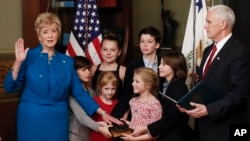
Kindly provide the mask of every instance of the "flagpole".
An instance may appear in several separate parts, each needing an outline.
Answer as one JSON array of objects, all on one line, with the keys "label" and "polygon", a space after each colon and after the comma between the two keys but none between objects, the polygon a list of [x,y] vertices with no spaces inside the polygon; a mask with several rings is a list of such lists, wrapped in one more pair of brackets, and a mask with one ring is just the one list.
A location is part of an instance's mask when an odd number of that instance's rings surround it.
[{"label": "flagpole", "polygon": [[100,64],[102,60],[100,52],[102,36],[101,33],[100,24],[98,14],[97,7],[95,3],[95,0],[77,0],[75,16],[72,29],[69,40],[66,52],[66,54],[73,57],[76,56],[84,56],[89,59],[91,63],[95,65]]},{"label": "flagpole", "polygon": [[[85,39],[88,39],[88,35],[89,31],[88,26],[89,28],[89,18],[88,20],[89,16],[87,16],[85,16],[86,25],[85,26],[85,35],[84,33]],[[86,40],[86,44],[84,48],[85,55],[89,60],[90,56],[88,50],[89,40]],[[89,0],[85,0],[85,2],[84,6],[86,6],[85,10],[86,14],[87,15],[89,15],[89,11],[88,7],[89,9],[88,4],[89,4]]]},{"label": "flagpole", "polygon": [[205,0],[191,0],[190,4],[190,8],[186,27],[185,34],[182,47],[182,52],[186,58],[188,70],[188,76],[186,82],[187,85],[189,89],[193,87],[195,83],[194,77],[193,77],[196,72],[197,68],[200,67],[200,62],[202,58],[203,51],[206,47],[212,43],[212,40],[207,38],[207,36],[206,32],[204,28],[205,24],[205,20],[206,14],[207,13]]},{"label": "flagpole", "polygon": [[196,54],[195,49],[196,51],[196,0],[193,0],[193,48],[192,50],[193,54],[192,58],[193,56],[192,61],[192,75],[191,73],[192,77],[191,80],[191,84],[190,88],[192,88],[194,85],[194,79],[193,75],[197,72],[195,71],[196,65],[196,57],[195,59]]}]

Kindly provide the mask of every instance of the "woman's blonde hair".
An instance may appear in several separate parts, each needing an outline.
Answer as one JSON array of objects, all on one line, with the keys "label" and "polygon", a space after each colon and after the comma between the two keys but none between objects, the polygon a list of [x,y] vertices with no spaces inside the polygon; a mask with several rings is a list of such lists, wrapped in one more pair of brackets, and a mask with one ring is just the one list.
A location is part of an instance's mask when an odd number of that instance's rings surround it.
[{"label": "woman's blonde hair", "polygon": [[52,13],[41,13],[37,18],[34,25],[35,29],[35,30],[37,34],[38,35],[41,29],[46,26],[51,25],[55,25],[58,32],[58,35],[62,34],[61,33],[61,22],[59,18],[56,14]]},{"label": "woman's blonde hair", "polygon": [[98,96],[100,94],[100,90],[101,88],[109,83],[110,83],[114,86],[116,86],[117,90],[116,88],[116,93],[114,97],[116,96],[118,91],[119,85],[119,80],[116,74],[110,71],[103,71],[105,72],[101,72],[97,79],[96,92]]},{"label": "woman's blonde hair", "polygon": [[150,86],[150,92],[155,96],[157,96],[159,87],[159,77],[155,71],[149,68],[143,67],[139,67],[141,68],[137,68],[134,72],[134,74],[136,74],[140,75],[145,84]]}]

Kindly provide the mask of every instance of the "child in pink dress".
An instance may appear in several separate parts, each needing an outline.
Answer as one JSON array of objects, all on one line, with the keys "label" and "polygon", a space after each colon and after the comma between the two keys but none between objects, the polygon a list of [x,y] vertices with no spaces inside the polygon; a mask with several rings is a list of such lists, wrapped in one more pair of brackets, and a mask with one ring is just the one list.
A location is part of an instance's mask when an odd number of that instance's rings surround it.
[{"label": "child in pink dress", "polygon": [[[95,96],[94,99],[99,105],[102,108],[106,111],[109,115],[117,103],[118,101],[115,97],[117,93],[119,85],[119,80],[116,75],[112,72],[108,71],[104,71],[106,72],[102,72],[98,77],[97,82],[96,92],[98,96]],[[105,138],[103,135],[97,132],[93,131],[91,131],[90,136],[90,141],[113,141],[112,137],[111,139],[109,139]],[[103,119],[101,115],[95,114],[92,118],[96,121],[103,121]]]},{"label": "child in pink dress", "polygon": [[[160,103],[156,97],[158,90],[159,82],[159,78],[158,76],[152,69],[144,67],[142,67],[135,70],[134,73],[132,87],[133,85],[133,92],[139,96],[137,96],[133,97],[129,102],[132,117],[130,122],[126,121],[128,122],[130,128],[134,129],[139,127],[146,126],[149,124],[154,122],[160,119],[162,114],[162,107]],[[126,116],[123,117],[126,118]]]}]

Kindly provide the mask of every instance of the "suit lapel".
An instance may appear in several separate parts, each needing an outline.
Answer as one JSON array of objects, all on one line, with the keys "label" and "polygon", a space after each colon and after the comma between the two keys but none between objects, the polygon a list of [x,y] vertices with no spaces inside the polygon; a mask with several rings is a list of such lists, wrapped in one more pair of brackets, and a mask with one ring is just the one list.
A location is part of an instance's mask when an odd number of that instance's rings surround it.
[{"label": "suit lapel", "polygon": [[200,66],[198,70],[198,74],[200,77],[201,79],[203,75],[203,69],[206,61],[212,49],[213,44],[209,46],[204,50],[203,58],[201,62]]},{"label": "suit lapel", "polygon": [[232,36],[224,45],[222,48],[215,57],[211,64],[207,73],[206,78],[209,78],[210,76],[216,68],[217,67],[218,67],[222,59],[223,60],[225,58],[229,51],[231,47],[231,45],[234,39]]}]

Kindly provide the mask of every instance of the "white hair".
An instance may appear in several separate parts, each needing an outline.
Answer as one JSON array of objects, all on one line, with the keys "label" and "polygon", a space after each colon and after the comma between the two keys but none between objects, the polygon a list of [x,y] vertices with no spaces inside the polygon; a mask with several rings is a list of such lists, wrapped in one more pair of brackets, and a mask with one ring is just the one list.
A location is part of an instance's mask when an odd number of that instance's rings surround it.
[{"label": "white hair", "polygon": [[215,14],[215,18],[219,20],[225,20],[228,24],[228,26],[232,29],[234,25],[235,21],[235,15],[232,9],[225,5],[215,5],[208,9],[208,11],[213,11]]}]

